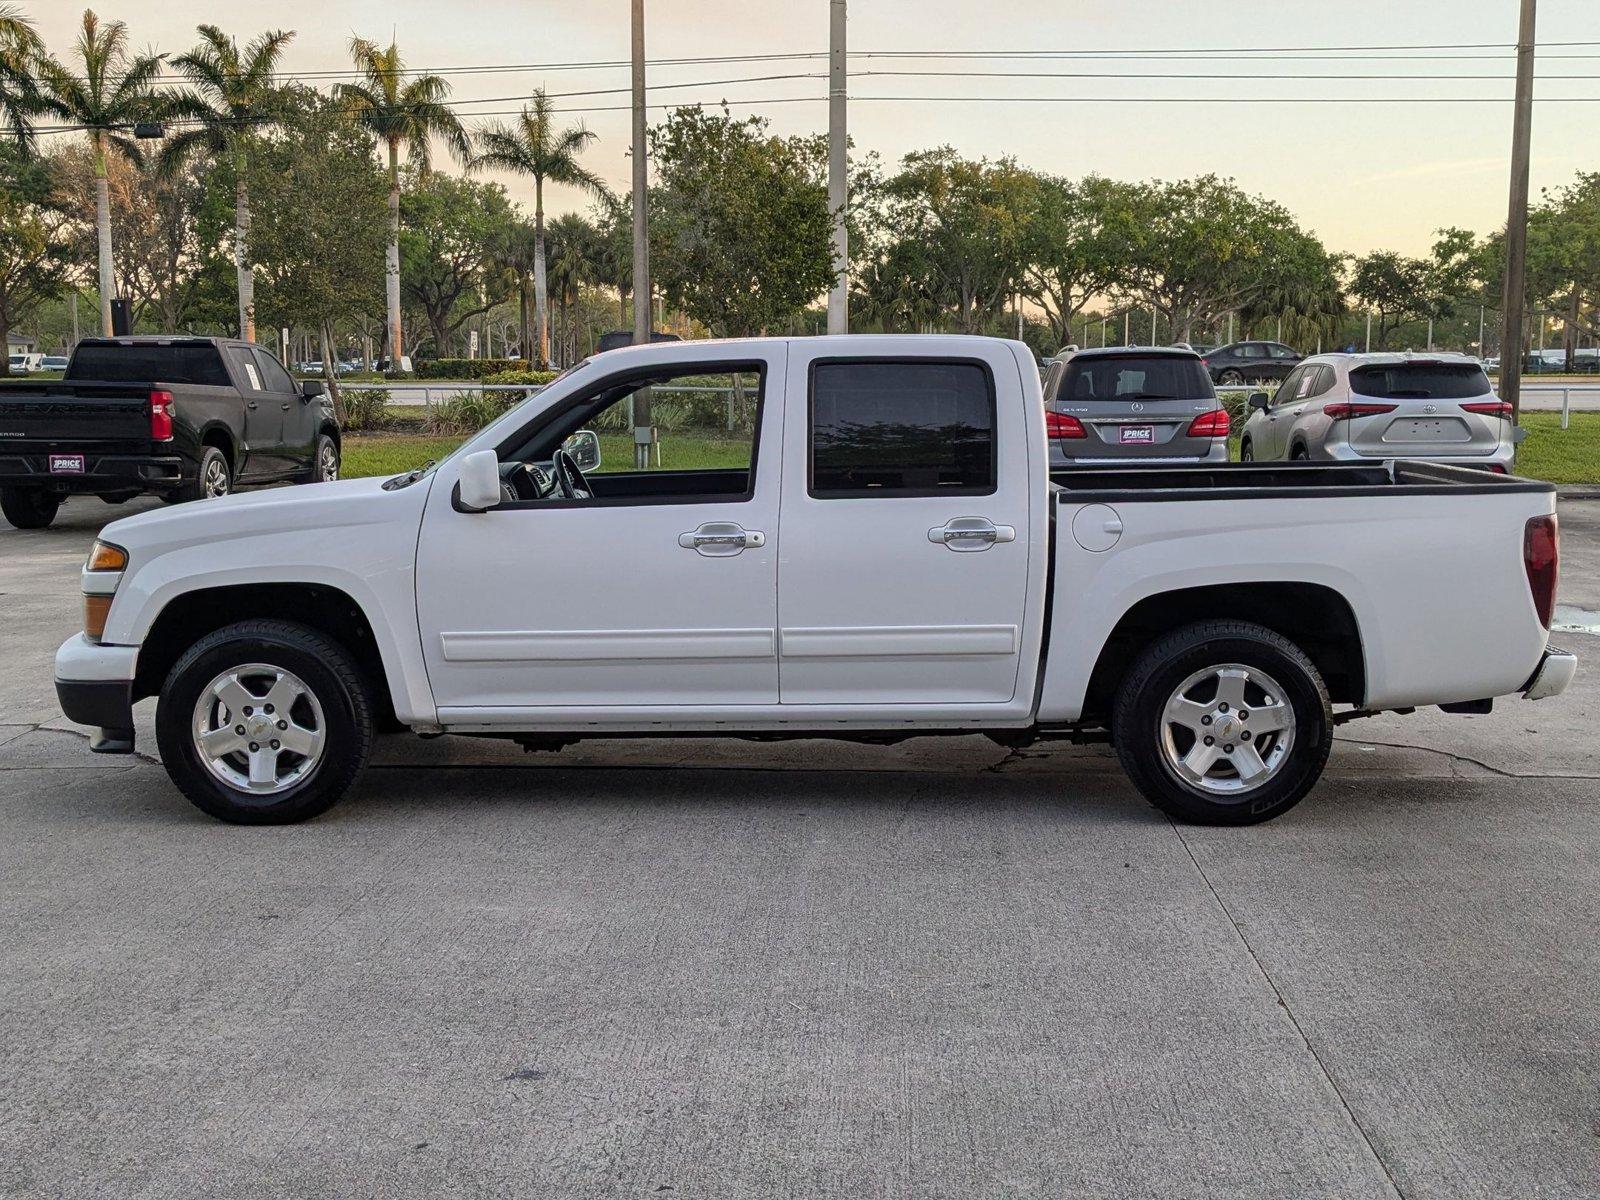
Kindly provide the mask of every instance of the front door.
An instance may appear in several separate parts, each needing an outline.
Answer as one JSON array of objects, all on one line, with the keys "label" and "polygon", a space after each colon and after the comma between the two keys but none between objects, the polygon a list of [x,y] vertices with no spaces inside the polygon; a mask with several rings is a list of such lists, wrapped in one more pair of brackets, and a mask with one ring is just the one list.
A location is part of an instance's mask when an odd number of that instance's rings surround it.
[{"label": "front door", "polygon": [[[452,503],[453,463],[446,463],[431,491],[419,544],[416,577],[419,627],[431,687],[445,723],[515,721],[506,710],[663,709],[663,720],[703,707],[777,703],[776,597],[784,344],[738,347],[735,360],[715,359],[688,343],[673,352],[656,346],[647,378],[628,369],[626,356],[598,356],[532,405],[536,412],[498,441],[506,501],[485,513],[460,513]],[[601,464],[585,471],[587,496],[574,498],[563,485],[555,453],[578,428],[598,432]],[[635,469],[630,410],[650,403],[657,435],[647,470]]]},{"label": "front door", "polygon": [[871,357],[838,354],[838,343],[796,341],[790,355],[779,579],[780,678],[784,705],[1005,704],[1017,693],[1029,579],[1030,451],[1017,359],[1000,343],[975,342],[970,360],[918,358],[915,339],[882,339]]},{"label": "front door", "polygon": [[310,468],[318,417],[318,407],[307,403],[296,383],[274,356],[257,346],[251,351],[259,368],[265,389],[281,412],[279,459],[285,469],[302,471]]}]

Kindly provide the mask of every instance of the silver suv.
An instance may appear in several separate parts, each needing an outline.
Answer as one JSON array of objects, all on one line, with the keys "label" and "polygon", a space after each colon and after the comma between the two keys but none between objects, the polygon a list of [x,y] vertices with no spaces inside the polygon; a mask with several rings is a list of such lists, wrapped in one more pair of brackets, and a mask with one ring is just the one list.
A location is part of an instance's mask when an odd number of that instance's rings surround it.
[{"label": "silver suv", "polygon": [[1319,355],[1308,359],[1290,373],[1271,398],[1263,391],[1249,396],[1250,414],[1241,431],[1240,456],[1244,461],[1285,460],[1359,461],[1377,459],[1406,459],[1476,465],[1507,474],[1515,461],[1510,405],[1497,399],[1482,366],[1475,359],[1455,354],[1368,353]]},{"label": "silver suv", "polygon": [[1044,396],[1052,468],[1091,465],[1153,465],[1166,462],[1227,462],[1230,423],[1199,354],[1184,348],[1122,347],[1075,351],[1052,361],[1045,377]]}]

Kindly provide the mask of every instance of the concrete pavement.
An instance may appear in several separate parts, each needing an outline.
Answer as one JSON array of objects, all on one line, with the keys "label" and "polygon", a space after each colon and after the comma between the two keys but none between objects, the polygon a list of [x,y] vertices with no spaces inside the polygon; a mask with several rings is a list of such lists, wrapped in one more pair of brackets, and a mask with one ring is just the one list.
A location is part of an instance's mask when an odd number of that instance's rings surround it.
[{"label": "concrete pavement", "polygon": [[[494,742],[387,738],[358,795],[318,822],[289,829],[227,828],[192,811],[150,758],[98,759],[55,711],[48,658],[76,624],[76,569],[99,522],[131,510],[75,500],[50,532],[0,531],[0,600],[6,605],[0,734],[0,1194],[26,1196],[852,1196],[1583,1197],[1600,1188],[1595,1079],[1600,1066],[1600,849],[1599,640],[1578,631],[1561,636],[1585,661],[1573,694],[1542,704],[1507,702],[1488,717],[1384,717],[1344,726],[1323,786],[1286,818],[1248,831],[1177,828],[1144,805],[1099,748],[1005,751],[981,739],[923,740],[889,748],[700,741],[598,742],[535,758]],[[1600,504],[1564,505],[1564,614],[1600,612]],[[156,748],[142,704],[141,751]]]}]

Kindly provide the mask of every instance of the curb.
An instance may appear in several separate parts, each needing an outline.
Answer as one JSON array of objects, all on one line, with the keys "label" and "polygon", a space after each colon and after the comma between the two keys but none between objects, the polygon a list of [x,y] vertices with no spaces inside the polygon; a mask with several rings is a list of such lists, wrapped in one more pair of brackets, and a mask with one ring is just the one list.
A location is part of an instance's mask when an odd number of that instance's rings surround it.
[{"label": "curb", "polygon": [[1600,485],[1559,485],[1557,489],[1558,500],[1600,500]]}]

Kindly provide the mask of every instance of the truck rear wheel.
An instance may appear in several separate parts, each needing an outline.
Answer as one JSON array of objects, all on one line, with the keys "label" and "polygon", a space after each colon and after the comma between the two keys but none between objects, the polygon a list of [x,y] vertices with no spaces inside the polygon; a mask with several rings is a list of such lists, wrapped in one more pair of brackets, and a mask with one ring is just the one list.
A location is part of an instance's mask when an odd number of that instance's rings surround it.
[{"label": "truck rear wheel", "polygon": [[373,734],[371,703],[362,673],[343,646],[317,631],[285,620],[251,620],[228,626],[199,640],[175,663],[162,688],[155,717],[161,759],[173,781],[199,809],[225,822],[257,825],[294,823],[322,814],[349,791],[366,763]]},{"label": "truck rear wheel", "polygon": [[183,483],[177,494],[176,501],[185,502],[223,497],[232,491],[232,473],[227,457],[222,451],[213,446],[203,446],[194,478]]},{"label": "truck rear wheel", "polygon": [[9,523],[19,529],[38,529],[47,527],[53,522],[61,504],[61,498],[58,494],[35,488],[0,487],[0,511]]},{"label": "truck rear wheel", "polygon": [[1290,641],[1266,628],[1246,622],[1218,620],[1191,625],[1158,639],[1137,658],[1118,691],[1113,716],[1113,736],[1120,760],[1133,783],[1154,805],[1176,819],[1202,824],[1241,825],[1266,821],[1292,808],[1318,782],[1332,746],[1333,721],[1327,690],[1314,663]]}]

